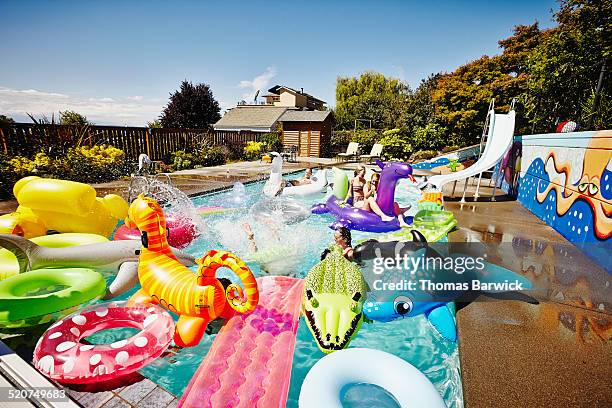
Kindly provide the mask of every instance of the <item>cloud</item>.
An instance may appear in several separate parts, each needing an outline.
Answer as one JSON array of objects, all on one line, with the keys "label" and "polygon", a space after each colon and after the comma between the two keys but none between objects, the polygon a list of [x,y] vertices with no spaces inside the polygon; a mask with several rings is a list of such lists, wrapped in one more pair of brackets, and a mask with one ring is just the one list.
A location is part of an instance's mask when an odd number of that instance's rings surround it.
[{"label": "cloud", "polygon": [[49,92],[32,89],[21,90],[0,86],[0,113],[15,117],[16,120],[26,120],[26,113],[37,115],[46,115],[50,117],[52,113],[65,110],[74,110],[86,116],[90,120],[98,124],[123,125],[144,126],[146,122],[157,118],[161,112],[164,102],[159,99],[148,100],[141,96],[117,97],[113,98],[104,96],[78,97],[56,92]]},{"label": "cloud", "polygon": [[242,99],[247,100],[251,100],[257,90],[263,91],[267,89],[270,84],[271,80],[277,75],[276,67],[267,67],[265,71],[255,77],[251,80],[241,80],[238,85],[239,88],[248,89],[249,91],[242,94]]}]

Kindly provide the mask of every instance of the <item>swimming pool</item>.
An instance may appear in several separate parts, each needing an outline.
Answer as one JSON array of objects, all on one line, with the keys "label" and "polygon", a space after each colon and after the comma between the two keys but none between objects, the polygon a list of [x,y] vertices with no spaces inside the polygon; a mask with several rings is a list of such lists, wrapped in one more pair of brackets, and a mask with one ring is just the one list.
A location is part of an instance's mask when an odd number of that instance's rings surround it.
[{"label": "swimming pool", "polygon": [[[235,253],[245,260],[256,276],[267,275],[253,259],[253,254],[241,225],[248,221],[253,228],[257,245],[264,248],[278,244],[299,249],[286,255],[284,262],[288,274],[302,278],[319,261],[320,253],[333,240],[333,231],[327,227],[333,219],[329,216],[314,215],[299,223],[284,227],[276,233],[281,237],[275,239],[268,226],[251,217],[246,209],[262,198],[263,181],[246,185],[247,198],[239,210],[229,213],[209,216],[204,219],[205,232],[185,250],[193,255],[201,256],[210,249],[224,249]],[[456,344],[442,339],[432,328],[423,316],[386,323],[364,324],[349,347],[364,347],[382,350],[396,355],[411,363],[425,374],[436,387],[449,407],[463,407],[458,351]],[[204,358],[215,338],[214,334],[205,336],[197,347],[171,350],[140,371],[143,375],[176,395],[181,395]],[[302,319],[298,328],[287,407],[296,407],[302,382],[310,369],[323,355]],[[232,194],[231,189],[197,197],[192,200],[196,206],[227,206]],[[396,191],[396,199],[402,205],[414,198],[406,185],[400,182]],[[323,194],[318,197],[297,200],[308,206],[325,199]],[[356,231],[352,234],[354,242],[375,235]],[[355,389],[357,399],[373,392],[368,387]],[[231,276],[231,272],[220,271],[220,276]],[[393,402],[386,405],[381,402],[379,406],[396,406]],[[120,335],[101,332],[100,336]],[[121,297],[127,298],[133,291]],[[109,341],[99,337],[97,341]]]}]

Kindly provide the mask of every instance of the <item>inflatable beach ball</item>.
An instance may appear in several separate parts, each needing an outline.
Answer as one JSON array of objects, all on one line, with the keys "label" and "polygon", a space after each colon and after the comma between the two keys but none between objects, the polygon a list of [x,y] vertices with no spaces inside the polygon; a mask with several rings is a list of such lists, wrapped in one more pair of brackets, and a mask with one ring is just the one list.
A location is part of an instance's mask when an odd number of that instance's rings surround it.
[{"label": "inflatable beach ball", "polygon": [[578,127],[577,123],[572,121],[566,121],[559,123],[559,124],[556,129],[557,134],[558,133],[567,133],[576,131]]}]

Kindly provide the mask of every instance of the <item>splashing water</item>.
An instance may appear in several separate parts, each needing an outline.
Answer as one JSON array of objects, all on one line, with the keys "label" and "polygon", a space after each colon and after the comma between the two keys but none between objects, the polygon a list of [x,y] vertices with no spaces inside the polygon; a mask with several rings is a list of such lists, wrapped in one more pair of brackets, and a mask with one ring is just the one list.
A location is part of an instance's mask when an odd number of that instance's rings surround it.
[{"label": "splashing water", "polygon": [[195,226],[198,233],[205,232],[205,225],[195,206],[189,197],[177,188],[173,186],[169,178],[166,182],[158,177],[134,176],[130,184],[129,194],[130,198],[136,197],[141,193],[154,199],[161,205],[167,218],[173,217],[177,222],[177,226],[181,226],[190,224]]}]

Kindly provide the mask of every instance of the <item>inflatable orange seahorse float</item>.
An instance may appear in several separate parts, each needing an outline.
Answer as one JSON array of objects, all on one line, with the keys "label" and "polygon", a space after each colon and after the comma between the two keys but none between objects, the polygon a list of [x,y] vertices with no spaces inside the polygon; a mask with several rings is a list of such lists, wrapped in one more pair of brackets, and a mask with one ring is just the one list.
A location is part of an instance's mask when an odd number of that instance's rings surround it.
[{"label": "inflatable orange seahorse float", "polygon": [[[259,297],[256,280],[248,266],[236,256],[228,252],[211,250],[202,258],[195,261],[199,264],[197,275],[178,261],[167,242],[167,230],[163,211],[159,204],[153,199],[141,195],[130,204],[126,225],[130,228],[137,228],[141,231],[142,245],[139,259],[138,276],[142,287],[130,299],[130,303],[149,303],[158,304],[179,315],[174,338],[175,343],[180,346],[189,347],[198,344],[205,331],[207,325],[210,321],[219,317],[227,318],[236,312],[241,313],[250,313],[257,306]],[[221,267],[226,267],[232,270],[241,281],[244,288],[236,284],[230,284],[226,289],[216,277],[216,271]]]}]

